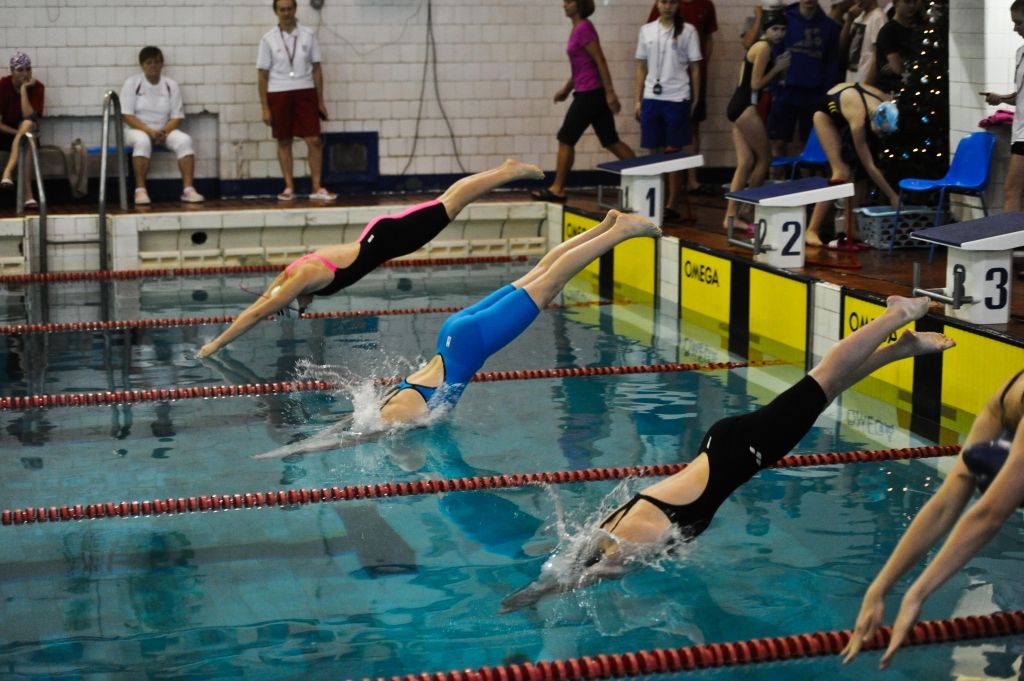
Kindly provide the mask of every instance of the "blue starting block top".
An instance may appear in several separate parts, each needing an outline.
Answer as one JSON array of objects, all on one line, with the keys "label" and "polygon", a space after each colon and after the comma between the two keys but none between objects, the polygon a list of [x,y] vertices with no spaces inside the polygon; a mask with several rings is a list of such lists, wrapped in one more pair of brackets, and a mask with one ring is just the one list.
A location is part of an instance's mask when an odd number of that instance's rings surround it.
[{"label": "blue starting block top", "polygon": [[704,162],[702,154],[687,154],[679,152],[667,154],[657,154],[598,164],[598,169],[626,176],[652,176],[670,172],[703,166]]},{"label": "blue starting block top", "polygon": [[813,177],[786,182],[776,183],[725,194],[727,199],[769,207],[795,207],[852,196],[854,189],[852,183],[830,184],[825,178]]},{"label": "blue starting block top", "polygon": [[964,222],[944,225],[913,232],[910,236],[924,241],[970,251],[1002,251],[1024,247],[1024,212],[1009,212]]}]

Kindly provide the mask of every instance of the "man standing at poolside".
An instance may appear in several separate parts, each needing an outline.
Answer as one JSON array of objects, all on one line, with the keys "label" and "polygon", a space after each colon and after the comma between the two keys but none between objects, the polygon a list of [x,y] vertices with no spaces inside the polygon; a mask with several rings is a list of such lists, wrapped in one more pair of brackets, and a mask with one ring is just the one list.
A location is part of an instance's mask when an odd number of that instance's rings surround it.
[{"label": "man standing at poolside", "polygon": [[295,200],[292,145],[294,136],[302,137],[306,141],[312,186],[311,201],[330,201],[338,197],[321,186],[322,150],[319,119],[327,120],[327,111],[325,106],[320,47],[314,30],[298,25],[296,17],[296,0],[274,0],[273,9],[280,23],[264,35],[260,42],[257,62],[258,74],[258,85],[264,123],[271,127],[273,136],[277,143],[277,154],[286,188],[276,197],[283,202]]}]

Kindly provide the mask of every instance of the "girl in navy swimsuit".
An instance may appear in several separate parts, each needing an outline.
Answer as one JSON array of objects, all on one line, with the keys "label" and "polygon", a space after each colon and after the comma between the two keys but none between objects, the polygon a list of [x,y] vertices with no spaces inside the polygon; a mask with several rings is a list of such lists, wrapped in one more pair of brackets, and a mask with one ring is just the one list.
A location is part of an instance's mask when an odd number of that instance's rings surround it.
[{"label": "girl in navy swimsuit", "polygon": [[[1024,416],[1024,370],[1010,378],[992,395],[976,418],[967,436],[960,456],[936,493],[921,509],[865,594],[852,636],[843,652],[845,662],[852,660],[884,621],[884,597],[902,576],[915,565],[948,533],[945,543],[929,565],[906,591],[893,627],[890,643],[880,662],[880,668],[885,668],[917,620],[924,601],[949,578],[960,570],[999,530],[1024,502],[1024,428],[1019,427]],[[965,508],[976,490],[981,492],[980,499],[964,514]]]},{"label": "girl in navy swimsuit", "polygon": [[[888,95],[873,86],[856,83],[840,83],[829,90],[821,107],[814,115],[815,130],[828,159],[834,184],[856,180],[871,180],[895,209],[900,198],[875,163],[875,154],[880,152],[879,136],[898,132],[899,109]],[[807,245],[821,246],[820,228],[826,219],[831,202],[816,204],[805,237]],[[858,182],[854,202],[858,206],[867,195],[867,183]],[[847,229],[852,240],[854,232],[852,223]]]},{"label": "girl in navy swimsuit", "polygon": [[[763,36],[748,49],[742,64],[739,83],[728,105],[726,112],[727,119],[732,123],[732,135],[737,157],[737,166],[730,185],[730,192],[736,192],[746,187],[757,187],[762,185],[767,177],[771,161],[771,149],[766,128],[758,112],[758,104],[763,90],[789,67],[790,55],[786,51],[773,60],[771,55],[773,47],[781,43],[786,33],[787,20],[782,10],[767,13],[763,21]],[[727,229],[730,218],[736,219],[737,203],[729,200],[724,225]]]},{"label": "girl in navy swimsuit", "polygon": [[765,406],[749,414],[726,417],[715,423],[705,434],[697,457],[683,470],[642,490],[604,520],[597,530],[596,540],[590,544],[593,553],[572,557],[573,575],[569,580],[564,574],[542,575],[538,581],[506,598],[503,605],[507,611],[530,605],[545,594],[562,591],[614,575],[629,559],[629,550],[640,545],[651,545],[670,540],[690,541],[708,527],[717,509],[739,486],[789,453],[801,440],[827,405],[845,390],[879,368],[894,361],[926,353],[940,352],[954,345],[951,339],[939,333],[904,331],[897,341],[881,346],[896,330],[924,316],[928,309],[929,299],[891,296],[885,313],[835,344],[809,374]]},{"label": "girl in navy swimsuit", "polygon": [[200,358],[210,355],[245,333],[260,321],[281,311],[297,299],[301,310],[305,309],[315,295],[327,296],[353,284],[387,260],[415,252],[436,236],[468,205],[493,189],[518,179],[543,179],[543,173],[537,166],[509,160],[497,168],[463,178],[456,182],[436,200],[419,204],[397,214],[381,216],[368,223],[357,242],[324,247],[297,259],[272,281],[263,295],[237,318],[225,331],[198,352]]}]

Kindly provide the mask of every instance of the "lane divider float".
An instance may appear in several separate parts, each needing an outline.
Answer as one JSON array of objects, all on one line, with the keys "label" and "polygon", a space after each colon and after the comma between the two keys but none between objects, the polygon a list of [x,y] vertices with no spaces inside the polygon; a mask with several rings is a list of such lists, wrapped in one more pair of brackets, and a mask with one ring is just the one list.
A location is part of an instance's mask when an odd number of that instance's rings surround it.
[{"label": "lane divider float", "polygon": [[[376,678],[366,677],[362,681],[569,681],[640,676],[838,655],[850,638],[852,631],[847,629],[762,638],[736,642],[703,644],[665,649],[641,650],[635,652],[600,654],[569,659],[480,668],[476,670],[459,670]],[[991,614],[918,622],[911,630],[903,645],[915,646],[994,638],[1024,633],[1024,610],[995,612]],[[875,650],[887,647],[891,637],[892,627],[882,625],[863,650]]]},{"label": "lane divider float", "polygon": [[[204,399],[332,390],[339,388],[338,384],[325,381],[286,381],[269,383],[116,390],[90,393],[66,393],[0,397],[0,411],[52,407],[111,405],[193,399]],[[717,370],[785,364],[783,360],[752,360],[744,361],[682,364],[678,363],[605,367],[564,368],[479,372],[473,376],[473,382],[488,382],[556,378]],[[377,378],[376,385],[393,385],[399,381],[399,377]]]},{"label": "lane divider float", "polygon": [[[199,317],[75,322],[0,325],[0,334],[23,334],[161,328],[232,323],[237,317],[232,315],[220,315]],[[458,312],[463,306],[441,306],[439,307],[374,309],[366,310],[352,310],[302,313],[297,319],[310,320],[356,318],[378,316],[391,316],[414,315]],[[598,306],[617,304],[630,304],[625,301],[598,300],[567,303],[551,303],[546,308],[553,309]],[[276,315],[266,317],[267,321],[283,319]]]},{"label": "lane divider float", "polygon": [[[522,487],[537,484],[565,484],[637,478],[667,476],[684,469],[687,463],[605,468],[521,474],[480,476],[453,479],[440,479],[315,488],[294,488],[274,491],[200,495],[129,501],[57,505],[10,509],[0,511],[0,524],[7,526],[92,519],[171,515],[242,509],[261,509],[277,507],[294,507],[319,503]],[[772,468],[788,468],[928,458],[956,455],[961,448],[957,445],[792,455],[780,459]]]},{"label": "lane divider float", "polygon": [[[0,276],[0,284],[49,283],[62,283],[88,281],[101,281],[198,277],[231,274],[253,274],[278,272],[286,268],[286,264],[269,264],[133,270],[82,271],[72,272],[32,273]],[[418,267],[508,263],[528,261],[528,256],[486,256],[427,259],[402,259],[385,261],[380,267]]]}]

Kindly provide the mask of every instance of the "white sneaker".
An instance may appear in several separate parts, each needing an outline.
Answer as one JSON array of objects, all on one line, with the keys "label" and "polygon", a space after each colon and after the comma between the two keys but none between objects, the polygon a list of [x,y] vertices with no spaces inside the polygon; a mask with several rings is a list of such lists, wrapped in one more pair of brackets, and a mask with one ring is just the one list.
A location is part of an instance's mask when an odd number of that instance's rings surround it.
[{"label": "white sneaker", "polygon": [[145,188],[136,188],[134,196],[134,201],[135,205],[149,205],[151,201],[147,191]]},{"label": "white sneaker", "polygon": [[196,191],[194,187],[190,186],[184,189],[180,197],[181,202],[196,203],[203,202],[206,198]]}]

